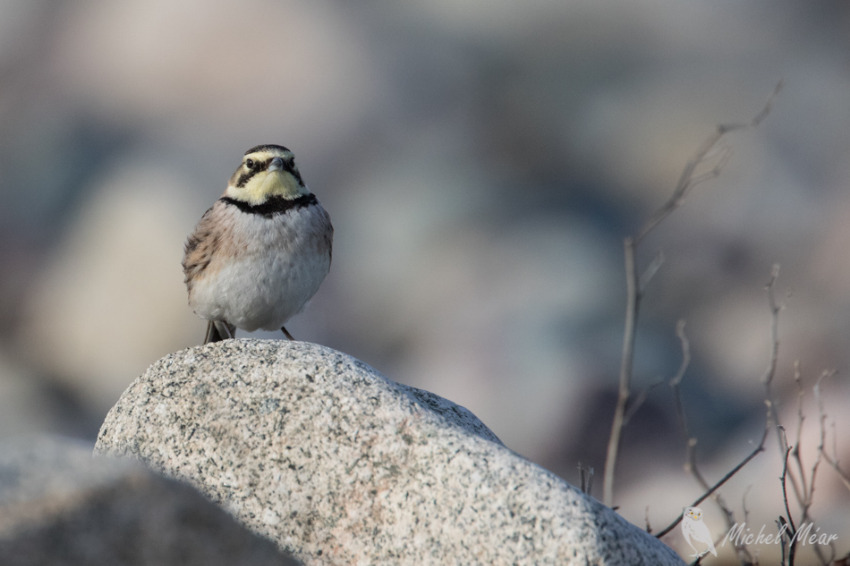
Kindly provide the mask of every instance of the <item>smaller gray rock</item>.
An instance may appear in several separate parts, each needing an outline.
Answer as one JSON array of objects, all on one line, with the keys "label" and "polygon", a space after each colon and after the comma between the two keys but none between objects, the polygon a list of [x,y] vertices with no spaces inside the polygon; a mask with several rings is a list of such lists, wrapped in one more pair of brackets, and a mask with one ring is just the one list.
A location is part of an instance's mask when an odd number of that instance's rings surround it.
[{"label": "smaller gray rock", "polygon": [[105,419],[96,446],[97,452],[135,457],[167,474],[190,482],[252,529],[276,542],[306,564],[682,564],[671,549],[554,475],[505,448],[487,428],[467,410],[432,394],[394,383],[356,359],[319,345],[281,341],[230,340],[177,352],[157,362],[129,387]]},{"label": "smaller gray rock", "polygon": [[4,566],[71,565],[90,566],[281,565],[297,563],[281,554],[274,544],[247,530],[189,486],[157,475],[137,463],[106,458],[92,459],[90,444],[62,438],[39,437],[3,441],[0,445],[0,563]]}]

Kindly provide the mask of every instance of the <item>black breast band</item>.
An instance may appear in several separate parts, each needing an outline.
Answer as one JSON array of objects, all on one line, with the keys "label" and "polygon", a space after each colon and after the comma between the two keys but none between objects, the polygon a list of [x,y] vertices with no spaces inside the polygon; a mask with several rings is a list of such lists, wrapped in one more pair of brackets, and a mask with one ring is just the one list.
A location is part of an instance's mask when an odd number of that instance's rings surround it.
[{"label": "black breast band", "polygon": [[222,197],[218,199],[226,204],[236,206],[242,212],[261,215],[265,217],[271,217],[278,214],[282,214],[290,210],[296,209],[317,204],[317,198],[312,194],[300,196],[294,199],[290,199],[280,196],[274,196],[270,197],[264,202],[260,204],[252,204],[229,197]]}]

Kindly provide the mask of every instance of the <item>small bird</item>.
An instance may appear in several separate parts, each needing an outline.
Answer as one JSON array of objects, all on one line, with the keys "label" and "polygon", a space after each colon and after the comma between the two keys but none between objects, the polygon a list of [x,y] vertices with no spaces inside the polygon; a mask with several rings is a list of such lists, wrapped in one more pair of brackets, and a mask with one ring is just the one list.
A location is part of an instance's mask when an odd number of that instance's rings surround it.
[{"label": "small bird", "polygon": [[301,311],[309,299],[315,294],[331,267],[333,228],[328,214],[304,183],[290,150],[283,146],[268,144],[254,147],[245,152],[241,164],[232,176],[224,193],[205,213],[186,242],[182,264],[190,305],[198,316],[209,321],[204,343],[233,338],[237,327],[246,331],[280,329],[289,340],[293,339],[284,325],[291,317]]},{"label": "small bird", "polygon": [[[702,510],[697,507],[687,507],[683,514],[683,519],[681,527],[684,538],[694,551],[693,557],[697,557],[710,551],[714,556],[718,556],[709,529],[702,521]],[[707,550],[702,553],[697,550],[691,540],[702,543],[707,546]]]}]

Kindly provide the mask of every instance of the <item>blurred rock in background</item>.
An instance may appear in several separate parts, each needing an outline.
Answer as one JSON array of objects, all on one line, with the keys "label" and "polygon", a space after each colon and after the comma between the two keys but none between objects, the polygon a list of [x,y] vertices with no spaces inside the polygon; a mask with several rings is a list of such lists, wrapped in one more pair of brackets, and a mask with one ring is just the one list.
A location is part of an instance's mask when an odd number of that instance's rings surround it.
[{"label": "blurred rock in background", "polygon": [[[471,409],[511,448],[577,484],[579,461],[601,474],[619,366],[625,296],[621,243],[669,195],[684,164],[717,123],[752,119],[780,78],[786,85],[762,126],[725,139],[733,155],[722,175],[699,189],[639,250],[643,266],[661,249],[667,259],[647,292],[638,329],[635,389],[673,375],[681,359],[675,321],[685,318],[694,358],[684,382],[684,399],[703,460],[716,479],[759,433],[763,416],[761,377],[770,355],[770,315],[763,288],[774,262],[781,263],[781,349],[775,390],[790,408],[797,401],[791,362],[801,359],[807,391],[824,367],[840,370],[827,387],[837,424],[839,457],[850,454],[846,420],[850,317],[850,217],[849,6],[841,2],[591,2],[432,2],[416,5],[297,1],[68,3],[17,0],[0,6],[0,196],[0,409],[0,436],[59,431],[92,441],[105,413],[125,387],[157,358],[203,340],[204,324],[187,307],[179,263],[185,236],[222,190],[244,150],[258,143],[281,143],[294,150],[305,179],[333,217],[337,237],[332,272],[308,308],[289,327],[295,336],[353,354],[397,381],[425,388]],[[700,491],[680,470],[684,452],[668,388],[656,387],[626,431],[618,483],[623,515],[641,525],[647,503],[659,517],[675,517]],[[847,505],[848,493],[837,488],[815,504],[814,515],[836,518],[831,506]],[[774,497],[751,497],[770,522],[781,511]],[[780,471],[766,456],[755,480],[773,484]],[[850,532],[846,516],[826,528]],[[670,492],[647,498],[649,483]],[[830,469],[818,476],[831,486]]]},{"label": "blurred rock in background", "polygon": [[13,440],[0,440],[0,561],[7,566],[33,566],[46,564],[131,566],[156,564],[163,566],[271,565],[292,566],[298,564],[291,557],[280,552],[272,542],[249,531],[225,511],[185,484],[159,476],[137,462],[102,457],[93,459],[90,444],[61,437],[23,435]]}]

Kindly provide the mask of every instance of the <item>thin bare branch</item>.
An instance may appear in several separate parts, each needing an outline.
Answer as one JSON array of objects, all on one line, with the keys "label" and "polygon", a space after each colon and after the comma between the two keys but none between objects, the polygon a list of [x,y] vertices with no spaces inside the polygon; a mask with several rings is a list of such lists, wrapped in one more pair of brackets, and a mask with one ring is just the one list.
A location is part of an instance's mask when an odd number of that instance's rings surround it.
[{"label": "thin bare branch", "polygon": [[[684,466],[685,471],[692,475],[705,492],[709,492],[711,488],[698,467],[696,452],[698,442],[697,438],[691,436],[682,399],[680,386],[690,362],[690,344],[685,332],[685,320],[680,320],[677,324],[676,333],[680,341],[682,352],[682,361],[678,370],[668,383],[673,391],[674,401],[679,422],[686,446],[686,456]],[[732,528],[734,521],[734,514],[719,493],[714,493],[715,501],[723,513],[728,528]],[[744,563],[752,563],[752,558],[745,544],[736,543],[735,548]]]},{"label": "thin bare branch", "polygon": [[759,113],[749,122],[741,123],[721,124],[717,126],[715,132],[705,140],[694,155],[685,165],[673,193],[666,203],[659,208],[650,218],[639,232],[635,239],[636,244],[640,243],[649,233],[669,215],[683,204],[686,196],[697,185],[713,178],[717,177],[726,163],[730,153],[728,149],[721,151],[717,164],[706,173],[697,174],[696,170],[709,159],[723,137],[732,132],[756,127],[764,120],[771,110],[773,102],[783,85],[781,80],[776,86]]},{"label": "thin bare branch", "polygon": [[[690,344],[685,332],[685,320],[679,320],[677,324],[676,331],[677,337],[679,338],[682,352],[682,361],[678,370],[671,379],[668,384],[672,389],[674,404],[681,431],[686,448],[686,459],[684,467],[686,471],[691,472],[694,470],[694,452],[697,442],[696,438],[691,437],[687,419],[681,394],[681,390],[680,386],[690,362]],[[701,477],[697,478],[707,487]]]},{"label": "thin bare branch", "polygon": [[[810,467],[808,481],[806,477],[806,469],[803,463],[801,453],[803,424],[805,420],[805,415],[803,409],[803,404],[805,393],[803,386],[799,363],[795,364],[794,378],[798,388],[798,424],[797,443],[792,451],[799,477],[800,488],[801,494],[797,495],[795,485],[795,492],[801,511],[800,524],[813,521],[810,512],[814,499],[814,495],[817,477],[821,462],[824,460],[823,448],[825,441],[825,431],[822,419],[820,423],[818,444],[814,461]],[[822,372],[813,388],[817,400],[818,394],[817,390],[822,379],[826,376],[831,375],[831,371]],[[826,559],[816,546],[815,551],[823,563]],[[822,412],[819,417],[824,418]]]},{"label": "thin bare branch", "polygon": [[623,418],[623,426],[627,425],[630,420],[636,413],[644,403],[648,397],[650,392],[658,386],[664,383],[663,379],[660,379],[652,383],[646,387],[642,388],[638,393],[631,398],[626,408],[626,411]]},{"label": "thin bare branch", "polygon": [[[796,534],[798,525],[803,526],[814,521],[810,513],[814,498],[815,487],[820,463],[829,459],[823,448],[825,444],[825,416],[820,398],[819,386],[821,379],[830,372],[823,373],[814,387],[815,396],[820,410],[820,436],[815,459],[808,471],[802,457],[803,433],[806,417],[804,410],[805,391],[802,381],[802,373],[799,362],[795,362],[793,368],[793,376],[797,389],[797,428],[796,441],[793,445],[789,444],[785,428],[781,424],[771,388],[776,373],[779,347],[778,329],[779,315],[784,306],[777,301],[775,288],[780,266],[774,265],[771,276],[766,288],[771,314],[771,352],[770,361],[762,378],[765,391],[766,418],[769,428],[772,424],[775,428],[780,452],[783,456],[783,466],[780,478],[785,515],[779,517],[778,525],[790,530],[786,534],[787,541],[783,541],[783,564],[786,559],[785,553],[787,549],[787,564],[794,564],[797,548]],[[789,484],[800,511],[798,521],[794,520],[789,499]],[[818,545],[811,548],[822,564],[827,564],[829,560]],[[789,461],[793,461],[793,469],[789,465]]]},{"label": "thin bare branch", "polygon": [[797,436],[797,441],[791,448],[791,454],[797,467],[797,475],[791,474],[790,476],[795,497],[798,502],[803,509],[803,517],[801,517],[801,523],[805,521],[807,510],[805,503],[807,496],[806,472],[802,464],[802,460],[800,454],[805,417],[803,409],[804,393],[799,361],[795,361],[794,366],[794,380],[798,390],[797,401],[797,413],[798,417]]},{"label": "thin bare branch", "polygon": [[[715,491],[760,452],[764,451],[764,446],[772,423],[776,422],[775,410],[770,398],[770,388],[776,369],[779,349],[778,332],[778,320],[781,309],[775,300],[774,289],[780,266],[774,265],[771,272],[771,277],[766,287],[771,311],[771,333],[772,345],[768,368],[761,380],[765,385],[768,411],[766,415],[765,427],[759,445],[749,455],[714,486],[709,487],[697,464],[696,453],[697,439],[690,436],[680,391],[680,385],[690,358],[689,342],[684,332],[685,324],[682,320],[677,325],[677,334],[682,345],[683,361],[678,371],[669,383],[674,392],[674,398],[677,414],[687,446],[687,452],[685,468],[706,492],[691,506],[696,506],[708,497],[713,495]],[[716,493],[715,500],[723,513],[726,524],[730,529],[734,522],[734,514],[720,495]],[[752,563],[754,559],[745,545],[736,545],[736,551],[742,563]],[[659,538],[674,528],[682,521],[680,515],[673,523],[656,535]],[[744,505],[744,514],[749,513]]]},{"label": "thin bare branch", "polygon": [[778,360],[779,344],[778,332],[779,316],[783,306],[777,303],[775,295],[775,285],[780,272],[780,265],[777,263],[772,266],[771,275],[769,280],[765,287],[767,293],[771,314],[771,342],[772,348],[768,366],[762,377],[761,381],[765,386],[769,387],[775,375]]},{"label": "thin bare branch", "polygon": [[[686,456],[684,466],[685,471],[694,477],[698,484],[706,491],[711,490],[697,464],[696,451],[698,442],[697,438],[691,436],[681,394],[680,386],[691,360],[689,341],[685,332],[685,321],[681,320],[677,323],[676,334],[680,341],[682,353],[682,361],[678,370],[668,383],[673,391],[674,403],[681,430],[686,446]],[[714,499],[724,514],[724,518],[728,528],[732,528],[734,521],[734,515],[720,494],[716,493]],[[752,563],[752,557],[745,544],[736,542],[736,552],[741,556],[744,563]]]},{"label": "thin bare branch", "polygon": [[715,178],[720,174],[728,161],[731,157],[732,153],[731,149],[725,146],[718,146],[705,156],[704,163],[706,165],[712,160],[717,162],[704,172],[698,173],[695,172],[692,178],[691,187],[692,187]]},{"label": "thin bare branch", "polygon": [[[765,287],[771,315],[770,337],[771,343],[771,350],[768,365],[761,379],[765,391],[764,400],[767,411],[767,428],[779,426],[779,418],[773,398],[772,385],[777,369],[780,343],[779,336],[779,316],[785,305],[777,302],[775,289],[780,270],[780,264],[774,264],[771,271],[771,276]],[[780,452],[784,452],[786,445],[783,435],[779,431],[777,427],[777,439]]]},{"label": "thin bare branch", "polygon": [[691,358],[690,347],[690,343],[685,332],[686,322],[684,319],[680,319],[677,323],[676,330],[676,334],[679,339],[682,353],[682,360],[679,368],[677,372],[669,382],[670,387],[678,388],[681,383],[685,373],[690,364]]},{"label": "thin bare branch", "polygon": [[821,394],[820,387],[821,380],[834,374],[834,372],[824,372],[818,380],[814,388],[814,393],[818,406],[820,418],[821,436],[821,443],[819,450],[825,462],[835,471],[845,488],[850,492],[850,475],[840,467],[837,455],[837,438],[834,421],[832,424],[833,438],[833,455],[828,454],[825,449],[826,425],[826,415]]},{"label": "thin bare branch", "polygon": [[786,535],[788,539],[788,564],[793,565],[795,560],[797,531],[789,506],[786,481],[789,456],[792,447],[788,447],[784,427],[778,426],[782,440],[785,445],[782,474],[780,480],[782,488],[783,500],[787,518],[780,516],[780,521],[787,526]]},{"label": "thin bare branch", "polygon": [[654,276],[664,263],[665,259],[663,252],[659,251],[640,276],[638,283],[638,289],[641,294],[646,289]]},{"label": "thin bare branch", "polygon": [[780,533],[785,533],[784,537],[780,537],[781,545],[781,557],[780,564],[783,565],[791,564],[790,562],[786,562],[786,552],[791,541],[791,536],[787,532],[788,529],[787,522],[784,517],[780,515],[776,521],[777,528]]},{"label": "thin bare branch", "polygon": [[[605,469],[603,475],[603,502],[610,507],[613,503],[613,486],[620,442],[630,395],[630,388],[633,366],[636,325],[643,289],[641,284],[647,284],[660,265],[660,261],[654,261],[641,279],[636,261],[636,249],[639,243],[676,209],[682,205],[686,196],[693,187],[720,174],[728,159],[728,150],[716,150],[719,141],[730,132],[758,126],[770,111],[774,98],[782,87],[781,81],[758,114],[747,123],[719,125],[714,133],[705,140],[685,166],[670,198],[649,219],[634,237],[627,237],[624,241],[624,255],[627,295],[618,396],[606,453]],[[698,168],[715,155],[719,156],[717,162],[706,172],[697,172]]]},{"label": "thin bare branch", "polygon": [[[688,506],[697,506],[710,496],[737,473],[761,452],[765,450],[764,444],[769,430],[765,429],[758,446],[731,470],[692,503]],[[681,522],[682,518],[681,513],[678,518],[656,535],[656,538],[660,538],[667,534]]]},{"label": "thin bare branch", "polygon": [[594,471],[594,467],[585,467],[580,461],[578,467],[580,474],[580,483],[581,491],[586,494],[590,495],[592,490]]},{"label": "thin bare branch", "polygon": [[636,268],[635,253],[635,241],[631,238],[625,238],[624,243],[624,249],[627,287],[627,301],[625,325],[617,403],[608,444],[603,479],[603,502],[610,507],[613,503],[613,490],[614,478],[622,429],[624,425],[626,410],[630,395],[630,386],[633,362],[636,323],[641,296]]},{"label": "thin bare branch", "polygon": [[778,432],[783,446],[783,469],[780,478],[782,489],[784,505],[787,517],[787,521],[790,527],[792,535],[797,530],[789,507],[789,503],[787,495],[786,482],[789,455],[791,451],[791,447],[787,443],[786,433],[784,427],[777,425]]}]

